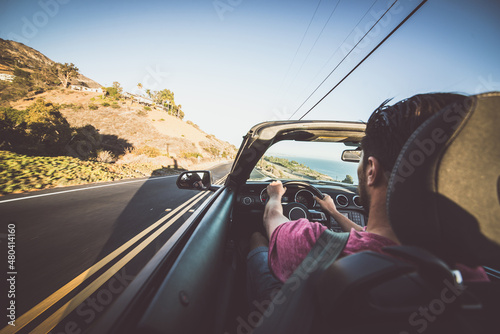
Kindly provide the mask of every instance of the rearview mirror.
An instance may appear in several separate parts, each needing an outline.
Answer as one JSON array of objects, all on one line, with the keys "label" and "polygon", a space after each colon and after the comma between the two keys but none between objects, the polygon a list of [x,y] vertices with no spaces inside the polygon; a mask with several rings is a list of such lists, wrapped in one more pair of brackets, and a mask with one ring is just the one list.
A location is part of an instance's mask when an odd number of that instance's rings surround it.
[{"label": "rearview mirror", "polygon": [[181,189],[204,190],[209,190],[211,187],[211,175],[210,171],[189,171],[181,173],[178,177],[176,183],[178,188]]},{"label": "rearview mirror", "polygon": [[361,160],[362,150],[358,149],[354,150],[344,150],[341,157],[342,160],[348,162],[354,162],[358,163]]}]

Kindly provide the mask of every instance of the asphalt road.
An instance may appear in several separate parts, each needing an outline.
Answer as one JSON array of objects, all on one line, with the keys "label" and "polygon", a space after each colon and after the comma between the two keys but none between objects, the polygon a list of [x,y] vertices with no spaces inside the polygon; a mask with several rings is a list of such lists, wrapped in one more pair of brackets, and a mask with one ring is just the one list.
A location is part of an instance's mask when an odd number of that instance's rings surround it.
[{"label": "asphalt road", "polygon": [[[7,278],[14,277],[1,291],[2,299],[13,289],[15,296],[10,296],[1,306],[3,310],[9,307],[12,299],[15,303],[16,327],[8,326],[9,317],[1,316],[0,333],[48,332],[57,333],[81,333],[96,320],[175,231],[211,193],[177,189],[175,183],[177,176],[166,176],[54,189],[26,194],[0,197],[0,215],[1,219],[0,242],[3,262],[8,260],[8,243],[13,240],[8,227],[15,228],[15,262],[13,268],[8,268],[9,263],[1,265]],[[231,163],[211,168],[214,181],[220,180],[230,171]],[[8,309],[6,315],[13,314]]]}]

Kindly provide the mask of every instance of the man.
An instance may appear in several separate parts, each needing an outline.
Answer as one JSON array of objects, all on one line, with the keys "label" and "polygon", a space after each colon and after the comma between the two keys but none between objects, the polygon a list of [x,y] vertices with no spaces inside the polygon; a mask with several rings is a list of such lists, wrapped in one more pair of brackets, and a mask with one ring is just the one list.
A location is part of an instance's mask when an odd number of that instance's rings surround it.
[{"label": "man", "polygon": [[[364,230],[359,226],[338,212],[330,196],[326,195],[324,199],[315,198],[323,210],[332,216],[346,232],[351,232],[340,257],[367,250],[383,253],[383,247],[398,245],[399,241],[390,226],[386,210],[386,195],[390,174],[401,149],[412,133],[427,119],[447,106],[466,103],[467,97],[462,95],[447,93],[417,95],[388,107],[386,101],[372,113],[367,123],[365,135],[361,143],[363,155],[358,167],[359,193],[368,216],[367,226]],[[267,271],[256,268],[268,268],[261,264],[265,260],[267,238],[256,233],[250,239],[254,249],[248,255],[248,271],[257,270],[257,273],[249,273],[249,280],[255,282],[259,278],[261,282],[258,292],[250,294],[250,298],[262,299],[281,283],[285,282],[306,256],[320,236],[327,228],[321,224],[310,222],[306,219],[291,221],[283,215],[281,199],[286,190],[279,180],[268,185],[267,190],[269,198],[265,208],[263,220],[269,244],[268,265],[274,277]],[[465,281],[488,281],[487,276],[482,268],[470,268],[457,264]],[[260,259],[261,263],[259,267],[254,264]]]},{"label": "man", "polygon": [[205,180],[202,180],[202,179],[198,173],[195,172],[191,174],[188,181],[192,186],[194,188],[201,190],[206,190],[207,188],[204,183]]}]

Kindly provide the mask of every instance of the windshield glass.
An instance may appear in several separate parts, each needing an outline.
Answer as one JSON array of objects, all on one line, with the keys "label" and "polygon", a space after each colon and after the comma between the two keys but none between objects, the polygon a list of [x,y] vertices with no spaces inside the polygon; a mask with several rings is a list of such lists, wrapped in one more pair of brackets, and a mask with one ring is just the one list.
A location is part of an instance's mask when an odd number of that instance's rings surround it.
[{"label": "windshield glass", "polygon": [[358,184],[357,170],[358,164],[351,162],[345,162],[341,160],[342,152],[347,149],[355,149],[342,143],[332,142],[300,142],[282,141],[270,147],[263,157],[254,168],[250,176],[249,180],[253,181],[273,179],[288,180],[299,180],[337,182],[356,185]]}]

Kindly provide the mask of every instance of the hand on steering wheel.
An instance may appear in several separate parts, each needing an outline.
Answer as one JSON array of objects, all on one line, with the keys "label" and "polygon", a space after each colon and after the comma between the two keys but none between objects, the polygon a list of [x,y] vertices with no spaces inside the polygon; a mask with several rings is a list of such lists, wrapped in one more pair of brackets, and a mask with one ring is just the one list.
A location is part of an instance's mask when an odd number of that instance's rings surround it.
[{"label": "hand on steering wheel", "polygon": [[270,198],[275,196],[279,196],[280,198],[284,195],[286,191],[286,187],[284,187],[280,180],[276,180],[278,181],[272,181],[267,187],[267,193]]},{"label": "hand on steering wheel", "polygon": [[337,212],[337,209],[330,195],[326,194],[323,199],[321,199],[315,196],[314,198],[319,205],[320,205],[322,209],[331,215],[336,212]]}]

